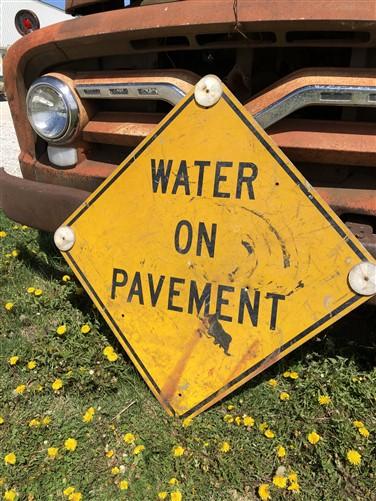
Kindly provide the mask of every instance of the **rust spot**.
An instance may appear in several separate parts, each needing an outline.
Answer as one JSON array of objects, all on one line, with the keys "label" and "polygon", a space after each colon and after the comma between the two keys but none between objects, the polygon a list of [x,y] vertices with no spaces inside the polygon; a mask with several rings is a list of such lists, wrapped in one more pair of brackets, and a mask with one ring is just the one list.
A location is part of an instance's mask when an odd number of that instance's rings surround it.
[{"label": "rust spot", "polygon": [[[178,361],[170,374],[167,382],[161,389],[160,395],[162,400],[166,402],[170,402],[172,397],[176,392],[182,375],[189,359],[196,346],[200,339],[200,336],[194,334],[192,337],[185,347],[184,351],[182,355]],[[198,330],[194,333],[198,335]]]},{"label": "rust spot", "polygon": [[244,365],[247,364],[249,365],[249,359],[253,359],[257,356],[260,344],[259,340],[255,340],[249,347],[243,355],[239,361],[234,368],[232,373],[229,377],[230,381],[238,375],[244,370]]}]

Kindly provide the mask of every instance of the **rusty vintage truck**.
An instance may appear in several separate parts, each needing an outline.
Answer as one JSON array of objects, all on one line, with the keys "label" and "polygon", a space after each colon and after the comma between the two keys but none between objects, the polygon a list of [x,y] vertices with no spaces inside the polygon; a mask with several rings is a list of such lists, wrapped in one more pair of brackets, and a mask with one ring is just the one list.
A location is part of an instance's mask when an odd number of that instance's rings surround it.
[{"label": "rusty vintage truck", "polygon": [[376,4],[375,0],[200,0],[143,0],[125,2],[121,0],[66,0],[66,11],[76,18],[28,34],[9,49],[4,66],[5,86],[20,147],[19,158],[23,179],[13,177],[0,170],[0,205],[10,218],[43,230],[53,231],[103,181],[143,138],[151,133],[161,119],[194,85],[202,76],[210,73],[218,75],[374,256],[376,256]]}]

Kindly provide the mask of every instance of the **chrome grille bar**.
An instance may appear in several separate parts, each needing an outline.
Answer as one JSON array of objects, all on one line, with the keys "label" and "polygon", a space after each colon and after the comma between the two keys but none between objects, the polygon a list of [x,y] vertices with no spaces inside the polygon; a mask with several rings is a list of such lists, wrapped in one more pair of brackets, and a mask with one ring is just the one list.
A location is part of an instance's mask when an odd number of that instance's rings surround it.
[{"label": "chrome grille bar", "polygon": [[114,84],[77,84],[76,89],[80,97],[84,99],[133,99],[162,100],[167,102],[175,106],[185,95],[184,91],[172,83],[116,83]]},{"label": "chrome grille bar", "polygon": [[376,87],[350,86],[324,85],[309,85],[295,90],[254,115],[254,117],[263,128],[268,127],[297,110],[311,105],[330,106],[348,106],[371,107],[376,107],[376,100],[375,95],[376,91]]},{"label": "chrome grille bar", "polygon": [[[262,127],[266,128],[298,110],[311,105],[328,106],[349,106],[376,107],[376,87],[332,85],[308,85],[297,89],[255,114],[254,117]],[[126,83],[104,84],[77,84],[76,89],[80,97],[84,99],[127,99],[162,100],[175,105],[185,96],[185,92],[173,83]]]}]

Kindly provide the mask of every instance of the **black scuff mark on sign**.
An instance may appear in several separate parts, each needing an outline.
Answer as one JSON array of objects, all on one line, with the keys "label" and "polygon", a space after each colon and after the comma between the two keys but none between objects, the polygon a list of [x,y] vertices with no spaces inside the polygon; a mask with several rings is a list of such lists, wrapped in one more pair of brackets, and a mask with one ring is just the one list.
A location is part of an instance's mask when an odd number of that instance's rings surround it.
[{"label": "black scuff mark on sign", "polygon": [[286,297],[290,296],[294,293],[299,289],[304,288],[305,285],[302,280],[300,280],[295,287],[295,288],[285,295]]},{"label": "black scuff mark on sign", "polygon": [[232,272],[228,273],[228,276],[229,280],[231,283],[234,282],[234,277],[237,272],[239,269],[238,265]]},{"label": "black scuff mark on sign", "polygon": [[241,208],[249,212],[262,220],[267,224],[268,228],[274,235],[277,239],[281,246],[281,249],[283,257],[283,262],[284,268],[286,268],[290,267],[290,255],[287,249],[286,245],[284,241],[278,232],[275,228],[265,216],[253,210],[244,207]]},{"label": "black scuff mark on sign", "polygon": [[242,239],[241,244],[244,246],[250,256],[253,252],[253,248],[249,242],[244,240],[243,241]]},{"label": "black scuff mark on sign", "polygon": [[200,319],[205,327],[205,330],[199,328],[198,332],[200,336],[205,335],[214,339],[214,345],[217,345],[222,348],[224,352],[227,356],[231,356],[228,350],[232,341],[232,336],[226,332],[221,324],[218,319],[216,314],[211,315],[206,315],[205,317]]}]

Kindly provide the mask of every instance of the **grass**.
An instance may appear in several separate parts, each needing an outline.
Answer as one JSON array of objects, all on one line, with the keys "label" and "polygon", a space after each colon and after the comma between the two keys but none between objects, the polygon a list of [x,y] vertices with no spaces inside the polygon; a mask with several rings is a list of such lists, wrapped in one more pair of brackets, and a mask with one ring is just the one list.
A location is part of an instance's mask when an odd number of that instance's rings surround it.
[{"label": "grass", "polygon": [[[179,494],[169,497],[172,491],[181,492],[183,500],[242,501],[258,499],[258,485],[268,483],[272,499],[331,500],[376,499],[375,446],[376,419],[375,412],[375,347],[376,317],[373,309],[365,306],[263,373],[225,400],[199,416],[186,428],[179,420],[168,417],[148,389],[106,325],[51,244],[51,237],[16,225],[0,213],[0,230],[7,233],[0,240],[0,415],[5,419],[0,429],[0,496],[13,489],[21,500],[58,500],[69,499],[62,491],[71,485],[87,500],[156,500],[158,492],[168,491],[168,499],[179,500]],[[297,474],[300,493],[278,488],[271,481],[281,465],[280,475],[286,476],[293,471]],[[361,453],[361,465],[352,465],[345,457],[351,448]],[[119,358],[111,363],[103,354],[103,348],[112,345]],[[370,433],[368,438],[362,436],[353,424],[353,420],[361,420]],[[64,450],[64,443],[69,437],[78,440],[75,452]],[[315,445],[310,444],[306,435],[315,430],[322,439]],[[276,435],[268,439],[259,428],[264,421]],[[90,406],[95,408],[94,418],[87,423],[81,418]],[[16,465],[6,465],[3,459],[10,451],[16,454]],[[253,416],[255,424],[246,428],[239,416]],[[173,457],[172,447],[180,444],[185,450],[181,457]],[[124,433],[134,433],[136,443],[128,444],[123,441]],[[319,395],[330,395],[330,405],[319,405]],[[285,447],[287,456],[278,459],[276,451],[279,444]],[[63,387],[55,392],[51,386],[56,379],[62,379]],[[49,458],[47,451],[51,447],[59,448],[56,458]],[[61,336],[56,333],[58,325],[67,325],[67,332]],[[133,454],[134,446],[143,444],[146,449],[137,455]],[[26,292],[29,287],[43,290],[40,296]],[[220,446],[225,441],[230,444],[229,452],[220,452]],[[283,377],[286,371],[296,371],[299,378]],[[279,400],[282,390],[291,395],[287,401]],[[119,488],[120,480],[128,480],[128,490]],[[90,333],[82,334],[81,326],[90,325]],[[11,356],[20,357],[14,366],[8,362]],[[30,370],[26,364],[33,359],[38,364]],[[26,385],[21,395],[14,391],[20,385]],[[179,483],[172,487],[168,482],[173,476]],[[235,422],[225,422],[224,415],[231,415]],[[30,426],[31,419],[37,419],[40,426]],[[50,424],[42,424],[45,417],[50,417]],[[112,474],[113,467],[119,467],[120,473]],[[10,312],[3,306],[14,303]],[[64,282],[63,275],[70,275],[71,280]],[[278,382],[273,388],[270,378]]]}]

